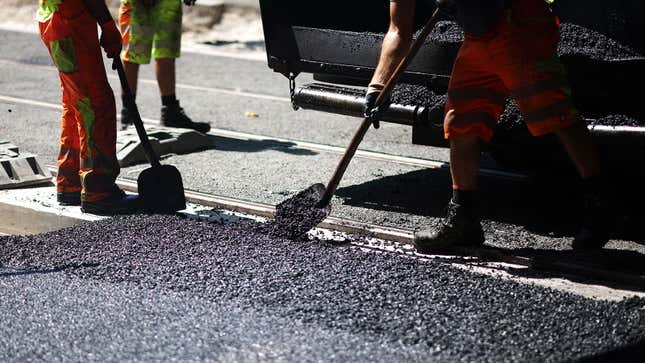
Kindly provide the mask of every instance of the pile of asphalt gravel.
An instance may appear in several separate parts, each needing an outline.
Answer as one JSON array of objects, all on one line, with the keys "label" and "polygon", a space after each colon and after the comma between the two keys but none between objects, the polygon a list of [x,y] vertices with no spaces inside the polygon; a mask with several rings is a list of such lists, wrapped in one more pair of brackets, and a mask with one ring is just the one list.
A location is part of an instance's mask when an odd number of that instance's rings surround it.
[{"label": "pile of asphalt gravel", "polygon": [[326,189],[323,184],[317,183],[302,191],[277,205],[276,210],[275,219],[271,231],[271,236],[278,238],[296,239],[303,236],[310,230],[315,227],[321,222],[330,214],[331,208],[329,204],[323,208],[317,206],[321,199]]},{"label": "pile of asphalt gravel", "polygon": [[559,56],[570,55],[584,56],[593,59],[608,61],[615,60],[622,60],[638,58],[643,58],[643,55],[628,46],[621,44],[615,40],[603,34],[576,24],[563,23],[560,28],[560,42],[558,46],[558,52]]},{"label": "pile of asphalt gravel", "polygon": [[[558,48],[558,55],[565,57],[569,57],[571,64],[575,65],[575,58],[606,61],[644,59],[645,57],[633,49],[616,41],[596,31],[575,24],[563,23],[561,27],[561,38]],[[420,85],[402,85],[393,91],[392,99],[395,103],[408,104],[420,104],[432,108],[444,108],[446,98],[441,89]],[[582,108],[582,115],[595,124],[613,126],[640,126],[644,124],[645,120],[638,120],[632,116],[611,112],[599,113],[588,113]],[[453,44],[463,41],[463,32],[455,22],[440,22],[429,36],[430,40],[434,42]],[[517,106],[506,110],[500,121],[500,124],[509,123],[523,125],[522,117]],[[598,84],[605,91],[609,88],[616,88],[616,86]],[[513,125],[501,126],[507,128],[517,128]],[[609,98],[606,102],[613,102]]]},{"label": "pile of asphalt gravel", "polygon": [[271,225],[248,222],[227,225],[203,223],[174,216],[129,216],[85,224],[54,232],[31,236],[0,236],[0,263],[6,267],[34,270],[54,270],[68,268],[65,272],[77,277],[117,283],[126,282],[145,288],[180,291],[217,303],[232,300],[241,301],[249,308],[315,325],[403,345],[408,349],[424,352],[430,360],[496,361],[559,361],[594,356],[645,341],[645,312],[640,308],[645,302],[639,298],[616,303],[597,301],[553,290],[471,273],[440,263],[397,254],[366,252],[351,246],[338,247],[317,240],[297,241],[269,237]]},{"label": "pile of asphalt gravel", "polygon": [[[441,21],[436,24],[434,29],[430,33],[428,37],[429,41],[444,43],[461,43],[464,39],[464,34],[462,30],[456,22],[448,21]],[[420,29],[416,32],[415,36],[417,36],[421,33],[422,29]]]},{"label": "pile of asphalt gravel", "polygon": [[392,91],[390,98],[393,104],[412,105],[422,103],[423,106],[430,107],[444,107],[447,97],[445,94],[441,94],[431,87],[425,85],[397,84]]},{"label": "pile of asphalt gravel", "polygon": [[[642,58],[645,56],[628,46],[621,44],[617,41],[601,33],[585,27],[576,24],[566,23],[562,23],[560,29],[560,42],[558,46],[558,55],[576,55],[598,60],[621,60],[638,58]],[[433,42],[446,43],[458,43],[464,40],[464,33],[456,22],[443,21],[438,23],[433,31],[429,34],[429,40]]]}]

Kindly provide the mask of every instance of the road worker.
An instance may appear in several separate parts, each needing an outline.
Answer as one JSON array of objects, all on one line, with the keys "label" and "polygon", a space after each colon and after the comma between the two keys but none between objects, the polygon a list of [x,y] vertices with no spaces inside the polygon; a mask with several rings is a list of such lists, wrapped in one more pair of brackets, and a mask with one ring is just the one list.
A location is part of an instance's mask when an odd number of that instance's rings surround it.
[{"label": "road worker", "polygon": [[[138,73],[140,65],[150,63],[151,58],[155,58],[155,70],[158,85],[161,96],[161,124],[165,126],[193,129],[206,134],[210,129],[210,124],[201,122],[193,122],[185,113],[176,97],[175,88],[175,59],[180,56],[180,51],[182,27],[182,0],[122,0],[119,12],[119,21],[123,38],[123,49],[121,56],[132,94],[136,96]],[[121,125],[123,130],[132,124],[131,111],[124,107],[121,112]],[[183,0],[188,5],[193,5],[196,0]],[[124,99],[123,105],[127,104]]]},{"label": "road worker", "polygon": [[[116,156],[116,110],[114,96],[107,79],[100,47],[111,58],[117,57],[121,49],[121,36],[103,0],[39,0],[39,8],[36,15],[41,37],[49,51],[53,62],[59,71],[62,93],[62,128],[60,152],[58,157],[57,192],[58,202],[63,205],[80,205],[84,212],[99,214],[120,214],[135,211],[139,206],[138,197],[128,196],[114,184],[120,169]],[[100,41],[97,30],[97,22],[101,29]]]},{"label": "road worker", "polygon": [[[495,126],[503,110],[506,98],[511,95],[517,102],[530,132],[535,136],[555,133],[564,146],[581,177],[585,203],[581,225],[573,241],[573,249],[589,249],[602,248],[609,239],[610,226],[608,189],[591,136],[572,103],[571,91],[556,51],[559,38],[559,23],[545,0],[440,0],[437,5],[442,14],[454,14],[465,34],[465,39],[458,53],[453,69],[449,86],[444,125],[445,138],[449,140],[453,196],[447,207],[447,214],[438,228],[428,228],[415,233],[415,245],[418,251],[424,253],[436,252],[458,246],[475,247],[482,245],[485,241],[477,206],[477,183],[480,159],[480,144],[491,140]],[[366,100],[366,117],[380,111],[373,105],[383,87],[409,49],[413,34],[414,0],[390,0],[391,23],[383,43],[379,62],[367,91]]]}]

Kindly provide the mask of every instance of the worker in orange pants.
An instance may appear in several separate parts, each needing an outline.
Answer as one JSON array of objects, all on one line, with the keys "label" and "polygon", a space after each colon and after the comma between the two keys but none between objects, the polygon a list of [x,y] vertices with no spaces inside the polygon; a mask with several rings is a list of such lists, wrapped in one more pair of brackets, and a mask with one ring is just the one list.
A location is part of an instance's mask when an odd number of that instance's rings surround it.
[{"label": "worker in orange pants", "polygon": [[[61,143],[58,161],[57,190],[57,201],[63,205],[80,205],[84,212],[99,214],[121,214],[136,211],[139,207],[138,197],[128,196],[114,184],[120,170],[116,155],[116,108],[113,92],[107,80],[101,53],[101,46],[110,58],[117,58],[121,50],[121,36],[104,2],[93,0],[39,0],[39,9],[37,15],[41,37],[47,47],[60,75],[63,105]],[[97,22],[101,28],[100,43],[97,31]]]},{"label": "worker in orange pants", "polygon": [[[453,196],[447,207],[446,217],[437,228],[428,228],[415,232],[414,243],[418,253],[438,253],[457,247],[480,247],[485,241],[477,200],[477,179],[480,165],[481,143],[490,141],[506,100],[510,96],[516,100],[530,132],[536,136],[552,133],[556,135],[579,172],[584,201],[580,226],[571,246],[575,249],[600,249],[608,242],[611,230],[611,200],[606,175],[602,168],[589,131],[573,105],[564,67],[557,56],[557,48],[559,37],[559,22],[551,11],[547,0],[437,0],[438,10],[444,15],[455,18],[464,30],[465,38],[454,65],[449,86],[444,123],[445,136],[450,142],[451,173],[453,185]],[[390,27],[384,39],[379,62],[367,91],[365,111],[367,117],[381,112],[374,103],[384,86],[407,52],[412,41],[415,0],[390,0]]]}]

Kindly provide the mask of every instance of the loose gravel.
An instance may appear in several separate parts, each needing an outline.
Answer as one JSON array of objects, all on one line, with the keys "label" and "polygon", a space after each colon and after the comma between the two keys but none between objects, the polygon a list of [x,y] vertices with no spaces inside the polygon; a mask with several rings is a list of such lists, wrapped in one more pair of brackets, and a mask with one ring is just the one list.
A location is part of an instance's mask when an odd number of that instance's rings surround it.
[{"label": "loose gravel", "polygon": [[402,349],[423,352],[426,360],[467,361],[559,361],[596,356],[645,341],[645,313],[640,308],[645,302],[637,299],[614,303],[591,300],[565,293],[474,274],[432,261],[423,261],[407,256],[363,251],[352,246],[337,246],[318,241],[296,241],[269,237],[271,225],[247,222],[226,225],[205,223],[172,216],[130,216],[90,223],[41,235],[0,237],[0,263],[6,267],[36,270],[58,270],[73,266],[64,272],[74,277],[115,283],[130,283],[142,288],[188,293],[215,303],[232,300],[242,301],[248,309],[258,309],[306,325],[313,324],[386,342],[400,344]]},{"label": "loose gravel", "polygon": [[325,191],[325,187],[322,183],[317,183],[298,193],[294,196],[278,204],[276,208],[275,220],[272,227],[271,234],[274,237],[281,238],[296,239],[304,235],[321,222],[330,214],[331,208],[329,204],[321,208],[318,205]]},{"label": "loose gravel", "polygon": [[[596,61],[639,60],[645,60],[645,56],[635,50],[612,39],[599,32],[574,24],[565,23],[561,25],[560,34],[561,38],[558,48],[558,54],[563,57],[576,57]],[[427,107],[434,108],[440,108],[444,106],[446,100],[445,91],[432,86],[416,85],[401,85],[393,90],[392,99],[395,103],[406,104],[422,104]],[[588,116],[594,124],[613,126],[640,126],[644,124],[645,120],[638,120],[632,116],[618,114],[614,111],[600,115],[596,109],[595,114],[584,115],[586,110],[582,109],[583,116]],[[453,22],[439,22],[429,37],[429,41],[447,44],[463,42],[463,33],[458,25]],[[500,124],[509,123],[523,124],[521,115],[517,107],[511,107],[500,120]],[[502,126],[507,129],[515,126]]]}]

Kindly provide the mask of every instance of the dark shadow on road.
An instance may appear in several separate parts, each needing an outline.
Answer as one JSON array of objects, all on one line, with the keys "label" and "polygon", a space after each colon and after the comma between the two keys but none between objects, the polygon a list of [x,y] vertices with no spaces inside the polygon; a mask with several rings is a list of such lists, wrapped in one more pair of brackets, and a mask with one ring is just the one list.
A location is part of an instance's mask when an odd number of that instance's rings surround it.
[{"label": "dark shadow on road", "polygon": [[645,339],[637,342],[606,352],[596,354],[579,359],[578,362],[582,363],[603,362],[642,362],[645,355]]},{"label": "dark shadow on road", "polygon": [[[530,232],[553,237],[571,237],[575,233],[580,217],[581,196],[578,190],[578,181],[576,176],[553,176],[543,175],[526,181],[516,181],[484,176],[480,177],[480,191],[479,195],[482,216],[486,220],[522,226]],[[442,217],[447,203],[450,199],[452,192],[449,171],[445,169],[424,169],[403,174],[375,179],[366,183],[340,188],[336,195],[344,199],[344,204],[371,209],[433,217]],[[616,208],[617,226],[613,238],[631,241],[645,245],[645,213],[642,206],[645,205],[645,191],[639,191],[636,187],[630,189],[628,198],[618,201],[623,206]],[[638,185],[636,180],[630,180],[629,185]]]},{"label": "dark shadow on road", "polygon": [[297,144],[290,142],[285,142],[271,139],[257,140],[243,140],[211,135],[208,135],[213,144],[212,150],[225,151],[254,153],[269,150],[273,150],[293,155],[304,156],[308,156],[317,155],[318,153],[314,151],[297,147]]},{"label": "dark shadow on road", "polygon": [[[56,273],[61,272],[67,270],[71,270],[83,268],[87,268],[96,267],[100,264],[75,264],[73,265],[64,265],[59,267],[48,269],[25,269],[15,270],[8,272],[0,272],[0,278],[31,275]],[[0,266],[0,268],[9,268],[4,266]]]},{"label": "dark shadow on road", "polygon": [[[614,288],[645,292],[645,255],[634,251],[605,249],[596,251],[585,251],[534,249],[529,248],[512,250],[493,247],[487,247],[463,254],[469,256],[477,256],[481,261],[490,262],[508,262],[513,263],[513,258],[526,258],[530,260],[529,268],[516,268],[504,266],[497,267],[515,276],[529,278],[565,278],[571,281],[587,284],[595,283]],[[464,260],[465,264],[472,263]]]}]

